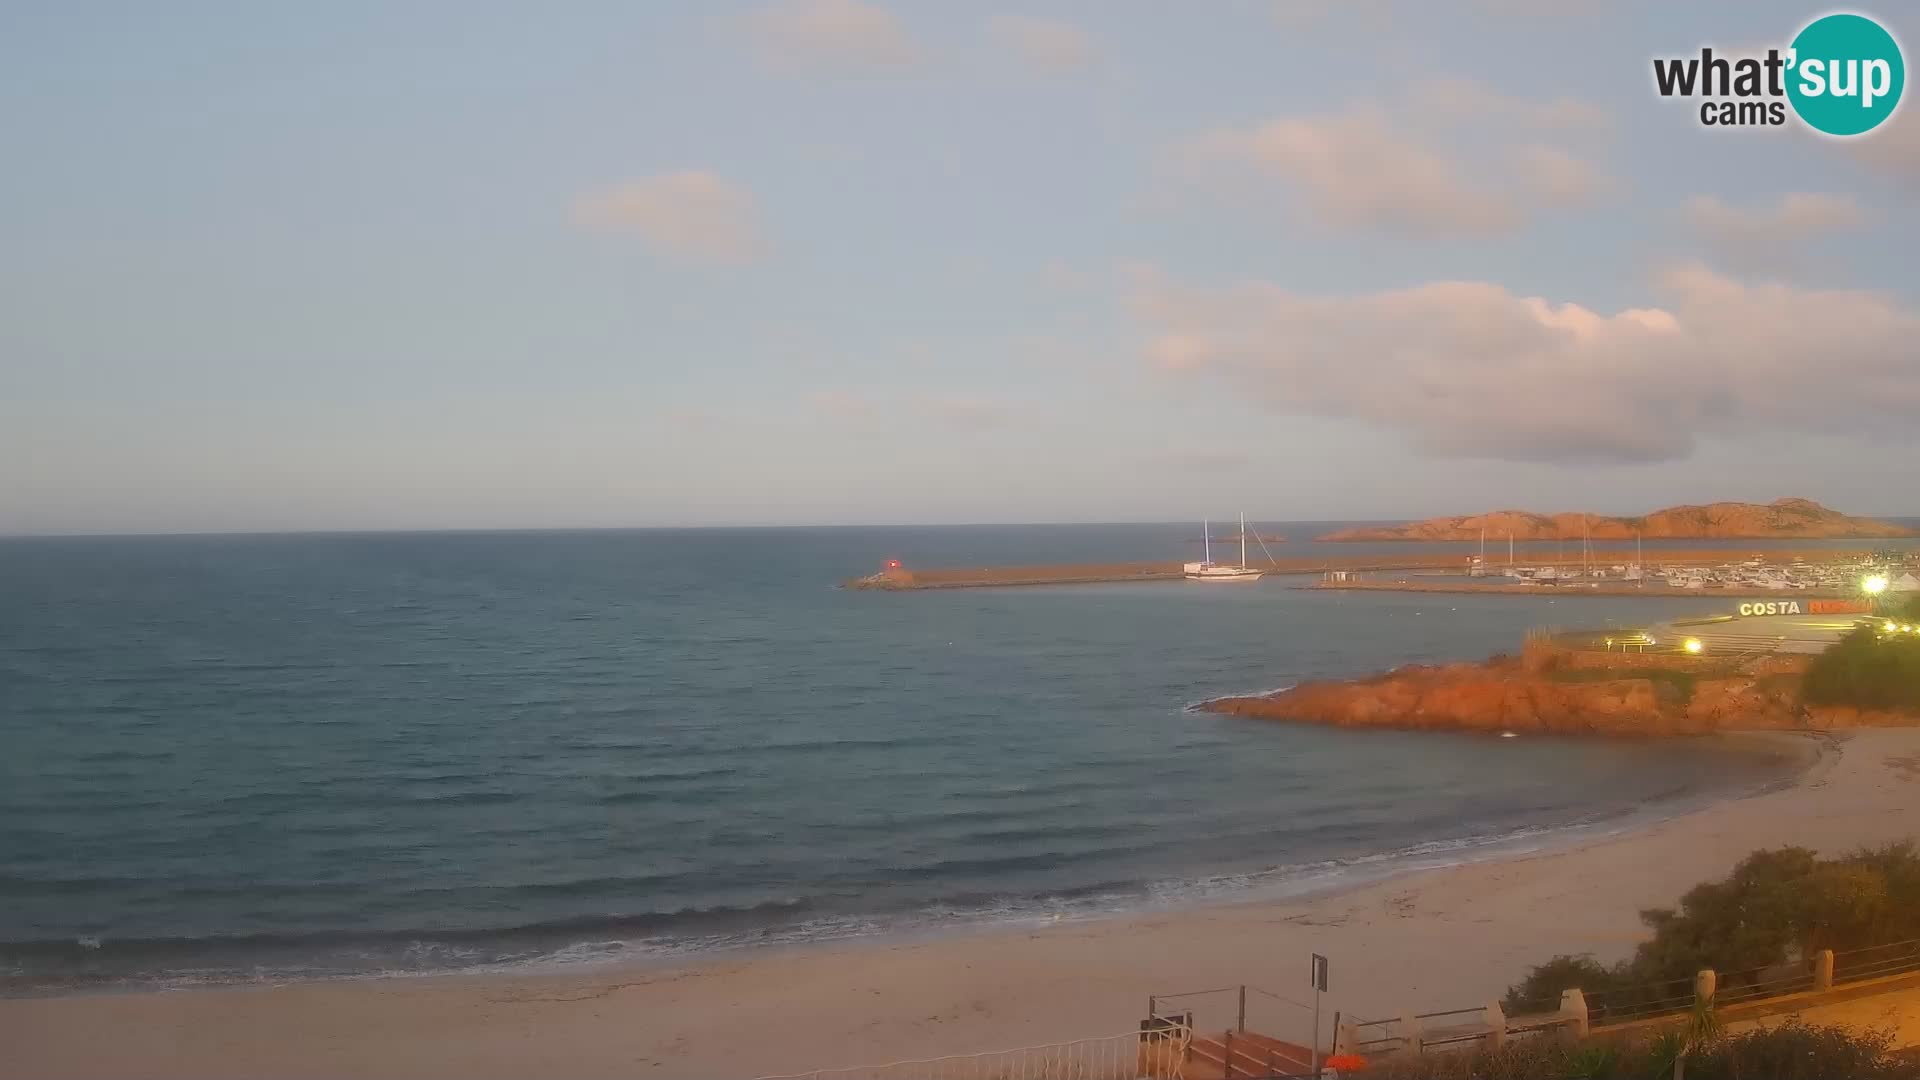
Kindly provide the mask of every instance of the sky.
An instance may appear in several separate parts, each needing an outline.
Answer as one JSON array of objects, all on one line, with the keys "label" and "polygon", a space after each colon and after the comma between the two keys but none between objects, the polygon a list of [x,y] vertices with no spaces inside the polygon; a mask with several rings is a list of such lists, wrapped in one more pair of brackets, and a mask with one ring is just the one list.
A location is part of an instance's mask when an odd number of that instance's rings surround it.
[{"label": "sky", "polygon": [[[1908,103],[1874,134],[1837,141],[1798,127],[1707,129],[1691,103],[1656,96],[1651,59],[1781,44],[1823,8],[1801,3],[1242,0],[979,4],[862,0],[733,3],[182,3],[8,3],[0,20],[0,534],[1058,521],[1387,519],[1510,508],[1635,513],[1674,503],[1805,496],[1853,513],[1920,515],[1909,434],[1920,411],[1920,106]],[[1914,51],[1920,10],[1883,2],[1874,14]]]}]

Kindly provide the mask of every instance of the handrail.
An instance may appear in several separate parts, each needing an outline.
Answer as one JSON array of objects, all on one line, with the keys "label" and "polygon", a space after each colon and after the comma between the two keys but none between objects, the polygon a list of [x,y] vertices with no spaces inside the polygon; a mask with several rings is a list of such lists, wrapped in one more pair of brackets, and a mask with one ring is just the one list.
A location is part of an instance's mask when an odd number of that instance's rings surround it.
[{"label": "handrail", "polygon": [[1478,1006],[1470,1008],[1427,1013],[1415,1014],[1415,1019],[1428,1019],[1447,1016],[1472,1014],[1473,1013],[1485,1013],[1485,1006]]},{"label": "handrail", "polygon": [[1177,998],[1189,997],[1231,992],[1236,991],[1239,987],[1233,986],[1214,989],[1166,994],[1158,994],[1152,995],[1155,1000],[1167,1000]]},{"label": "handrail", "polygon": [[1837,973],[1834,980],[1838,983],[1849,983],[1915,971],[1920,971],[1920,955],[1878,962],[1847,971],[1844,977]]},{"label": "handrail", "polygon": [[1309,1009],[1314,1006],[1266,990],[1257,986],[1248,985],[1246,989],[1265,996],[1271,999],[1303,1009]]},{"label": "handrail", "polygon": [[1833,954],[1836,961],[1843,957],[1855,956],[1864,953],[1896,948],[1908,948],[1920,950],[1920,938],[1902,941],[1861,947],[1849,950],[1836,950]]}]

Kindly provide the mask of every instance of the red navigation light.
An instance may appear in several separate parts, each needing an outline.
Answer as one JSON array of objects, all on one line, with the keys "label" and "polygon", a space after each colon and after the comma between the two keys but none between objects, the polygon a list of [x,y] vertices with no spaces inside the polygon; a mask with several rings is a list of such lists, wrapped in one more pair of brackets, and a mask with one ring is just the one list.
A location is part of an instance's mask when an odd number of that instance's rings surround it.
[{"label": "red navigation light", "polygon": [[899,569],[901,565],[899,560],[895,559],[887,560],[886,569]]}]

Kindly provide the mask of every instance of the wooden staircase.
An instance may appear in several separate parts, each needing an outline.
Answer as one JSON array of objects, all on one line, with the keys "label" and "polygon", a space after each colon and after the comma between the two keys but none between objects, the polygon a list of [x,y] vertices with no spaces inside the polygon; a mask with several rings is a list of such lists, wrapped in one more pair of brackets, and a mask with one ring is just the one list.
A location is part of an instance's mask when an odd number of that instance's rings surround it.
[{"label": "wooden staircase", "polygon": [[1261,1078],[1310,1076],[1312,1072],[1312,1051],[1307,1047],[1247,1031],[1226,1031],[1217,1035],[1195,1033],[1187,1049],[1183,1080],[1257,1080]]}]

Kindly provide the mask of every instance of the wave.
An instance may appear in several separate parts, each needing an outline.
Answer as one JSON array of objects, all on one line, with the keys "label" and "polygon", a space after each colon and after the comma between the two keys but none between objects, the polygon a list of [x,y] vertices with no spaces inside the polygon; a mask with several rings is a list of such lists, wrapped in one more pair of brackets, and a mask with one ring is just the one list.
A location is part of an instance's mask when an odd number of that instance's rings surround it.
[{"label": "wave", "polygon": [[[890,908],[860,898],[886,895],[887,889],[866,890],[859,896],[788,896],[745,905],[719,905],[456,928],[118,938],[102,936],[0,943],[0,997],[86,990],[537,970],[584,965],[667,960],[756,946],[815,943],[877,935],[913,936],[1014,925],[1040,925],[1210,903],[1298,898],[1357,887],[1398,874],[1521,854],[1626,827],[1630,812],[1599,815],[1561,827],[1534,827],[1440,839],[1360,856],[1275,865],[1246,872],[1177,877],[1119,878],[1060,889],[1024,891],[971,890]],[[596,882],[564,882],[535,888],[570,890]],[[981,860],[981,869],[1004,870],[1008,860]]]}]

